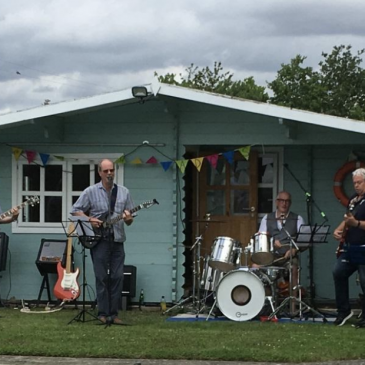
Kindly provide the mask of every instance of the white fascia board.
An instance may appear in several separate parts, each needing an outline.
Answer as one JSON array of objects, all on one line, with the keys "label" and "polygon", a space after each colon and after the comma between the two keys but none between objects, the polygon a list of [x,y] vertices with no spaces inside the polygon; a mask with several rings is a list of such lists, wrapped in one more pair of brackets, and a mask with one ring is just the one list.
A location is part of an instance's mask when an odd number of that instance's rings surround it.
[{"label": "white fascia board", "polygon": [[296,121],[314,125],[360,133],[365,133],[365,122],[361,121],[322,114],[279,106],[267,103],[251,101],[249,100],[233,98],[225,95],[210,93],[204,91],[175,86],[173,85],[159,83],[153,85],[154,92],[158,94],[209,104],[243,111],[275,117],[283,120]]}]

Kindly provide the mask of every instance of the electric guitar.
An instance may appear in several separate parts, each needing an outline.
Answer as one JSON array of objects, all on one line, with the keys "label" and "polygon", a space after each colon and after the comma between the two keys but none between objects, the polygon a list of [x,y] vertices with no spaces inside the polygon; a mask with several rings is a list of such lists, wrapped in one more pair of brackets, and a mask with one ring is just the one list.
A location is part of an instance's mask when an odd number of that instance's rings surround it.
[{"label": "electric guitar", "polygon": [[32,197],[27,197],[27,199],[25,201],[18,205],[13,207],[7,211],[1,214],[0,215],[0,220],[2,220],[9,217],[13,215],[15,209],[19,210],[23,208],[27,205],[29,205],[34,206],[34,205],[39,203],[40,200],[38,196],[34,196]]},{"label": "electric guitar", "polygon": [[66,268],[63,268],[61,261],[58,262],[57,267],[58,279],[54,287],[53,291],[56,298],[61,300],[64,302],[68,301],[72,301],[78,298],[80,294],[80,289],[78,284],[77,279],[79,275],[79,271],[78,267],[75,272],[71,272],[72,256],[72,242],[73,238],[70,234],[74,232],[74,225],[71,223],[69,226],[68,232],[70,236],[68,237],[66,249]]},{"label": "electric guitar", "polygon": [[[336,257],[338,258],[344,250],[343,247],[346,239],[346,235],[348,230],[348,226],[345,225],[343,230],[341,239],[338,246],[336,250]],[[355,206],[354,204],[350,204],[348,209],[346,213],[346,215],[352,214],[353,211]]]},{"label": "electric guitar", "polygon": [[[107,221],[104,221],[102,225],[98,228],[93,227],[95,233],[95,237],[90,237],[90,241],[89,239],[84,239],[80,240],[84,247],[90,249],[94,247],[100,242],[103,235],[103,231],[106,229],[110,228],[116,223],[122,220],[123,220],[123,213]],[[132,214],[138,211],[143,208],[147,209],[156,204],[159,204],[157,200],[153,199],[152,201],[147,201],[129,210],[131,214]],[[98,219],[103,220],[103,216]]]}]

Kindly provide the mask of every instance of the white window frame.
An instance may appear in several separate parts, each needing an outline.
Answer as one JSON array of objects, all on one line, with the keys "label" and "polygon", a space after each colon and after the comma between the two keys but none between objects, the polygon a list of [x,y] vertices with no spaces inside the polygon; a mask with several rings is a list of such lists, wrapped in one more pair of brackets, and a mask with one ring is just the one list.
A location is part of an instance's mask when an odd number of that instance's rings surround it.
[{"label": "white window frame", "polygon": [[[44,192],[44,179],[41,178],[41,191],[33,191],[25,192],[30,196],[38,195],[40,199],[40,218],[41,222],[22,222],[20,218],[18,222],[12,222],[12,233],[44,233],[48,234],[52,233],[65,234],[64,224],[67,223],[72,204],[72,197],[76,195],[80,195],[82,191],[72,191],[72,174],[65,171],[72,171],[72,165],[85,164],[97,165],[103,159],[109,159],[113,161],[119,158],[122,154],[62,154],[63,161],[56,159],[50,159],[46,165],[54,164],[63,165],[63,172],[62,176],[63,182],[63,188],[61,192]],[[21,204],[22,197],[25,193],[22,188],[23,187],[22,170],[22,165],[28,164],[25,158],[17,161],[13,156],[12,163],[12,207]],[[44,198],[45,194],[47,196],[62,196],[62,222],[44,222]],[[115,164],[115,183],[123,185],[124,179],[124,164]],[[33,162],[43,165],[39,155]],[[90,169],[90,181],[93,181],[94,171]]]}]

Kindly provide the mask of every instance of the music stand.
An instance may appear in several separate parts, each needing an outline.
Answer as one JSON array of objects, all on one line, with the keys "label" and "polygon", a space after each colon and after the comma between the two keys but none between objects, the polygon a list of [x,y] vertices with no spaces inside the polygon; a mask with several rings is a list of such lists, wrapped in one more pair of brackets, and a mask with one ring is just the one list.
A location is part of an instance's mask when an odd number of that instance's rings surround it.
[{"label": "music stand", "polygon": [[[83,247],[82,252],[82,263],[83,279],[82,288],[83,292],[82,301],[82,309],[68,324],[72,323],[74,321],[82,322],[86,322],[100,319],[94,314],[86,310],[86,289],[87,285],[86,276],[86,248],[88,243],[95,241],[96,237],[93,230],[90,222],[87,217],[81,216],[71,216],[70,219],[75,225],[75,229],[71,234],[79,239]],[[86,314],[90,315],[93,319],[86,320],[85,316]]]},{"label": "music stand", "polygon": [[[298,250],[301,248],[305,249],[311,246],[313,242],[324,242],[328,234],[329,230],[329,226],[318,226],[302,225],[299,230],[297,236],[298,242],[294,242],[288,231],[283,227],[282,229],[286,234],[290,241],[290,251],[294,248]],[[302,307],[322,318],[323,322],[326,324],[327,320],[324,315],[320,313],[301,300],[301,289],[299,283],[299,273],[298,276],[298,282],[296,288],[298,291],[300,298],[293,296],[293,290],[291,270],[292,270],[292,256],[291,251],[290,254],[289,284],[289,296],[283,300],[281,304],[272,312],[268,318],[269,321],[276,316],[286,305],[288,303],[297,302],[299,306],[300,319],[302,319]],[[299,239],[303,241],[299,242]]]}]

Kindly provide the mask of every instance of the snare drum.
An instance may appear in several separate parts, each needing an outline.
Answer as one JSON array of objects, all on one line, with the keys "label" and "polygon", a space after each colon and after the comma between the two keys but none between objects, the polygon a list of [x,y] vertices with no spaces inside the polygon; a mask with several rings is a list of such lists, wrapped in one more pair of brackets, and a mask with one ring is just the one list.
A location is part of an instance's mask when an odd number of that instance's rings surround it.
[{"label": "snare drum", "polygon": [[264,232],[259,232],[254,235],[253,244],[251,248],[251,259],[255,264],[260,265],[269,265],[273,262],[274,258],[273,249],[273,239],[268,233]]},{"label": "snare drum", "polygon": [[240,242],[233,239],[229,237],[217,237],[214,241],[212,248],[212,253],[209,265],[214,268],[223,272],[227,272],[231,270],[240,265],[240,259],[241,247]]}]

